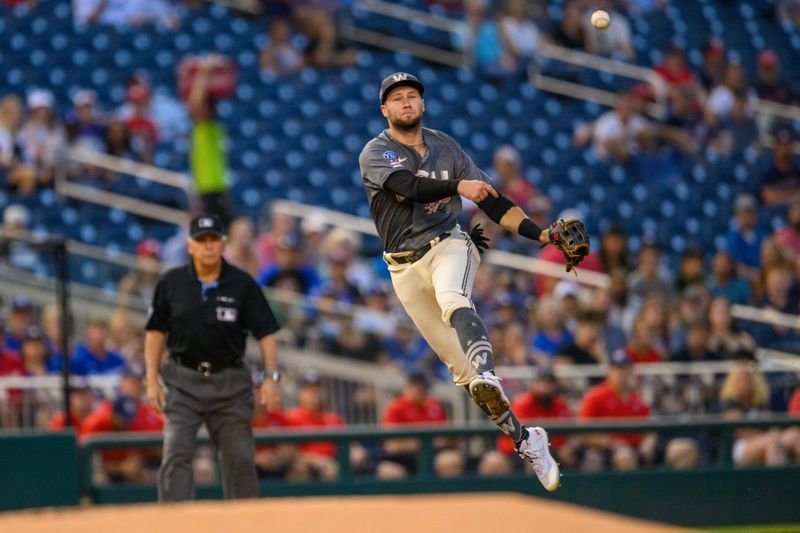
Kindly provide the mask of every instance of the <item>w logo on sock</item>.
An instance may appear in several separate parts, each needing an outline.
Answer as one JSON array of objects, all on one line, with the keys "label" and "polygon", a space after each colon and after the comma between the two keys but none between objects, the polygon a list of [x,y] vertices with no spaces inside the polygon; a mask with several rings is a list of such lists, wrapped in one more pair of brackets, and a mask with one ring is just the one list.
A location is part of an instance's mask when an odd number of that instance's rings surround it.
[{"label": "w logo on sock", "polygon": [[483,353],[474,355],[471,361],[472,365],[476,369],[486,364],[488,359],[488,353]]}]

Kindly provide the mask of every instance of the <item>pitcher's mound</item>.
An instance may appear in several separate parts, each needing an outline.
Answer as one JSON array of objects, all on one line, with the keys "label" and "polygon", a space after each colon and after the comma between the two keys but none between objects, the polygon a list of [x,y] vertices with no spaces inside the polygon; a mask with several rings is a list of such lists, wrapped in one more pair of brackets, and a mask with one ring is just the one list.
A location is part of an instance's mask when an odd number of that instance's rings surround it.
[{"label": "pitcher's mound", "polygon": [[404,496],[283,498],[232,502],[204,501],[180,504],[108,506],[74,509],[18,512],[0,515],[0,532],[9,533],[217,533],[223,532],[240,533],[446,533],[485,533],[494,531],[550,533],[660,533],[683,531],[678,528],[627,518],[564,503],[541,500],[516,494],[477,494]]}]

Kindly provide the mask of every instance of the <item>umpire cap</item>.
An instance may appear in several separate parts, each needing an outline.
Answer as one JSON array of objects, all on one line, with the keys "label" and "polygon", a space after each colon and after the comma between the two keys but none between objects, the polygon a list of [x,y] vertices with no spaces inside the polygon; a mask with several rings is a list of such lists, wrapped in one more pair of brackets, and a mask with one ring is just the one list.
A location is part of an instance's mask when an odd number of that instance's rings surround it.
[{"label": "umpire cap", "polygon": [[225,232],[223,224],[220,218],[215,215],[203,215],[195,217],[191,220],[189,234],[191,239],[195,239],[203,235],[210,234],[217,235],[221,237],[225,237]]},{"label": "umpire cap", "polygon": [[381,84],[379,96],[381,104],[384,104],[386,98],[391,91],[396,88],[402,86],[409,86],[417,89],[421,96],[424,92],[424,85],[413,75],[403,72],[397,72],[383,79]]}]

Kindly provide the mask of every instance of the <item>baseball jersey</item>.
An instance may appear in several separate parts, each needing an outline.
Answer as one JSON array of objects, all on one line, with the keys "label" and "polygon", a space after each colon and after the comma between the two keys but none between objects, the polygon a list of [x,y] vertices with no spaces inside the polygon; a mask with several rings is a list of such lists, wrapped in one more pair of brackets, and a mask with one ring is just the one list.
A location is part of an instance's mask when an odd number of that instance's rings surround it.
[{"label": "baseball jersey", "polygon": [[[340,427],[345,425],[344,421],[338,414],[330,412],[325,412],[313,413],[300,407],[294,409],[285,413],[285,419],[288,426],[296,428],[331,427]],[[335,443],[330,441],[315,441],[300,444],[298,448],[301,452],[331,457],[335,457],[337,452],[337,447]]]},{"label": "baseball jersey", "polygon": [[360,170],[366,191],[371,215],[387,253],[415,250],[455,226],[462,207],[460,196],[456,195],[427,203],[417,203],[384,189],[385,182],[392,173],[404,169],[419,177],[440,180],[480,180],[491,184],[492,179],[476,165],[455,140],[445,133],[423,127],[422,134],[428,150],[424,158],[412,147],[401,143],[390,136],[389,131],[385,130],[366,144],[359,157]]}]

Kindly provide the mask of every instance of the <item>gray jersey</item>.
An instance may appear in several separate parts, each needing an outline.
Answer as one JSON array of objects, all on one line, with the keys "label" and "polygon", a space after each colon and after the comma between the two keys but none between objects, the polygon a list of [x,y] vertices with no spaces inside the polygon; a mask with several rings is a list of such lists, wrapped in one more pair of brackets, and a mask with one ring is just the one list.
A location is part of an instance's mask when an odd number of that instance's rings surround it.
[{"label": "gray jersey", "polygon": [[385,182],[392,173],[404,169],[422,178],[443,180],[452,179],[480,180],[490,184],[491,178],[477,166],[454,139],[440,131],[424,128],[421,132],[429,150],[423,159],[413,148],[397,141],[385,130],[366,144],[359,157],[361,174],[366,190],[371,214],[383,243],[385,251],[392,253],[417,249],[444,232],[454,227],[462,208],[461,198],[457,195],[428,203],[416,203],[384,189]]}]

